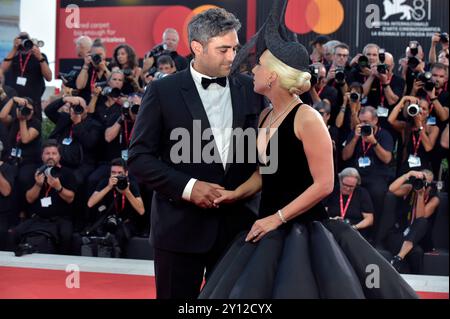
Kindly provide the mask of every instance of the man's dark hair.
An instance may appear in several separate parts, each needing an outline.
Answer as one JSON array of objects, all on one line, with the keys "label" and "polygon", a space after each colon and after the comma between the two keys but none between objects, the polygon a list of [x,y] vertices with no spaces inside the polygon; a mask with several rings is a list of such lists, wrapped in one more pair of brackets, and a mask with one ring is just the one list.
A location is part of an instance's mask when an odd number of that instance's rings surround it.
[{"label": "man's dark hair", "polygon": [[440,69],[445,71],[448,76],[448,67],[445,65],[441,63],[434,63],[432,66],[431,70],[436,69],[434,68]]},{"label": "man's dark hair", "polygon": [[188,26],[189,42],[196,41],[205,46],[211,38],[223,35],[233,30],[239,31],[241,27],[240,21],[231,13],[221,8],[213,8],[215,9],[210,9],[193,17]]},{"label": "man's dark hair", "polygon": [[42,154],[46,148],[55,147],[57,148],[60,153],[61,154],[60,150],[61,146],[57,141],[58,140],[53,139],[49,139],[43,143],[42,148]]},{"label": "man's dark hair", "polygon": [[113,159],[110,164],[111,164],[111,168],[113,166],[118,166],[123,167],[126,172],[128,170],[126,161],[121,158],[115,158],[117,159]]},{"label": "man's dark hair", "polygon": [[360,94],[364,93],[363,92],[363,85],[361,83],[357,82],[352,82],[349,87],[350,90],[355,89],[353,88],[357,89]]},{"label": "man's dark hair", "polygon": [[169,64],[171,68],[175,66],[175,63],[171,56],[167,55],[163,55],[159,57],[157,61],[157,66]]}]

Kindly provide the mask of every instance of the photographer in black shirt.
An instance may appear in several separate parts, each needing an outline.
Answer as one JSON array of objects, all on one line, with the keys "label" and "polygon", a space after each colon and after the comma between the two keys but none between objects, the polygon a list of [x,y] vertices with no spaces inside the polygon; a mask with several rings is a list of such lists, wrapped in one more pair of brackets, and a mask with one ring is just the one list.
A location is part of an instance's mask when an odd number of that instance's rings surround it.
[{"label": "photographer in black shirt", "polygon": [[70,254],[71,248],[71,241],[73,229],[71,204],[75,198],[76,183],[75,179],[71,171],[61,165],[60,145],[54,140],[49,140],[43,145],[42,156],[42,165],[36,172],[33,179],[29,180],[26,195],[26,200],[31,206],[30,211],[32,215],[31,219],[27,220],[14,229],[13,233],[13,237],[16,244],[20,242],[22,236],[34,230],[43,230],[52,234],[61,254]]},{"label": "photographer in black shirt", "polygon": [[[61,161],[63,165],[73,170],[78,185],[82,185],[88,175],[95,169],[97,148],[101,138],[102,130],[101,124],[88,116],[86,103],[82,97],[64,97],[53,102],[46,107],[45,113],[50,120],[55,124],[55,128],[50,134],[50,139],[56,139],[61,145]],[[69,113],[63,112],[59,112],[59,109],[66,105],[69,107]]]},{"label": "photographer in black shirt", "polygon": [[3,107],[9,100],[11,98],[15,96],[17,96],[17,92],[11,87],[6,85],[5,82],[5,78],[3,69],[0,68],[0,112]]},{"label": "photographer in black shirt", "polygon": [[[7,232],[9,227],[14,223],[14,207],[13,209],[14,202],[12,194],[14,187],[16,172],[15,173],[16,168],[9,164],[4,162],[0,159],[0,250],[6,249]],[[3,150],[3,144],[0,139],[0,158]]]},{"label": "photographer in black shirt", "polygon": [[34,110],[38,119],[42,120],[41,98],[45,90],[45,81],[52,81],[52,73],[49,67],[47,57],[41,53],[39,45],[42,45],[31,39],[27,32],[21,32],[18,37],[14,39],[14,44],[12,49],[2,63],[2,68],[5,73],[7,84],[16,90],[19,97],[30,97],[34,103]]},{"label": "photographer in black shirt", "polygon": [[111,161],[111,166],[110,177],[101,181],[97,186],[96,190],[89,199],[88,204],[89,209],[95,206],[102,206],[108,208],[104,215],[97,217],[105,220],[96,231],[98,235],[106,235],[108,232],[115,235],[123,252],[126,243],[137,231],[138,226],[136,223],[136,218],[145,213],[144,205],[140,195],[138,185],[128,178],[128,170],[125,161],[120,158]]}]

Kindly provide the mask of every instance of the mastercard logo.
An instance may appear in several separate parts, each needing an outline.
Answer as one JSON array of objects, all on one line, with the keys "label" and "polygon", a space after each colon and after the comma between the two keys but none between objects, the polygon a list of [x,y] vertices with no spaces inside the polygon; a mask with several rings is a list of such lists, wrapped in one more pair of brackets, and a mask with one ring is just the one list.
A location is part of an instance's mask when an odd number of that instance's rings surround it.
[{"label": "mastercard logo", "polygon": [[188,39],[188,25],[191,20],[194,16],[207,10],[213,8],[217,8],[217,6],[211,5],[203,5],[193,9],[191,9],[184,6],[169,6],[162,10],[158,17],[154,20],[153,29],[153,37],[156,41],[160,41],[162,34],[166,28],[174,28],[179,31],[180,36],[180,40],[178,49],[178,53],[182,55],[187,55],[190,53]]},{"label": "mastercard logo", "polygon": [[286,15],[286,25],[290,30],[299,34],[305,34],[313,31],[314,32],[320,34],[331,34],[338,30],[344,21],[344,9],[342,3],[338,0],[289,0]]}]

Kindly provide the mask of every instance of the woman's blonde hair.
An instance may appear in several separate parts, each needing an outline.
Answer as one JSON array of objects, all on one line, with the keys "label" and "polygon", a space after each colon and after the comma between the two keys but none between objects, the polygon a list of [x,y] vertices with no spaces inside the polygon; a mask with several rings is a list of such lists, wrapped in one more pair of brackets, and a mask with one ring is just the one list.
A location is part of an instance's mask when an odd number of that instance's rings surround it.
[{"label": "woman's blonde hair", "polygon": [[310,81],[311,77],[310,73],[301,71],[293,68],[287,65],[274,56],[271,52],[267,50],[266,53],[266,63],[269,70],[277,73],[279,78],[281,87],[287,90],[292,94],[300,95],[308,91],[311,87]]}]

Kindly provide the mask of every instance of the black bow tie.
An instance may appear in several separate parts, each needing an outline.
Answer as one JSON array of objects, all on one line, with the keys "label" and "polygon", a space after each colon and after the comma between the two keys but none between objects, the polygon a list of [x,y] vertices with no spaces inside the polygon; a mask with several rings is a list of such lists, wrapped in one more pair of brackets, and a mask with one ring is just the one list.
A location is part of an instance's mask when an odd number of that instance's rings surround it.
[{"label": "black bow tie", "polygon": [[202,77],[202,81],[201,83],[204,89],[207,89],[212,83],[216,83],[221,86],[224,87],[225,87],[227,82],[227,78],[226,77],[222,77],[213,79],[210,79]]}]

